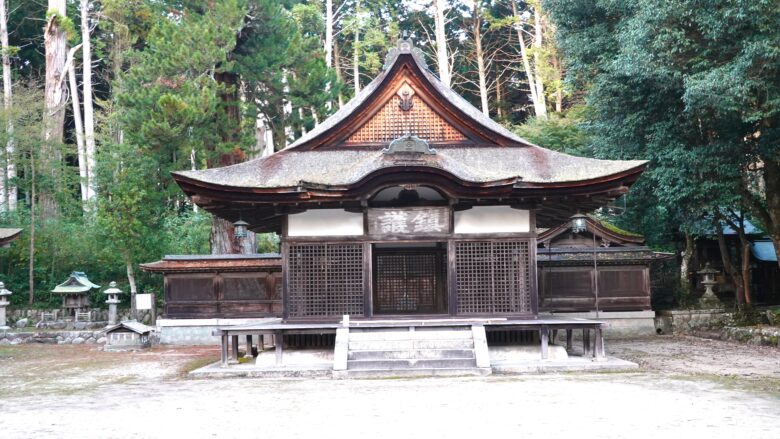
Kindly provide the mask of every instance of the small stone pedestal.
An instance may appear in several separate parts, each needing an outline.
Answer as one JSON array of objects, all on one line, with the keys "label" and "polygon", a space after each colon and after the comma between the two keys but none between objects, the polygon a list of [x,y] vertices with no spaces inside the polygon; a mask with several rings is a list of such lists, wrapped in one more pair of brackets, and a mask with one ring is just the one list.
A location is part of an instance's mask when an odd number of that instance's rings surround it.
[{"label": "small stone pedestal", "polygon": [[12,292],[6,289],[4,283],[0,281],[0,331],[10,329],[7,325],[6,312],[6,308],[10,302],[8,301],[7,296],[11,296]]}]

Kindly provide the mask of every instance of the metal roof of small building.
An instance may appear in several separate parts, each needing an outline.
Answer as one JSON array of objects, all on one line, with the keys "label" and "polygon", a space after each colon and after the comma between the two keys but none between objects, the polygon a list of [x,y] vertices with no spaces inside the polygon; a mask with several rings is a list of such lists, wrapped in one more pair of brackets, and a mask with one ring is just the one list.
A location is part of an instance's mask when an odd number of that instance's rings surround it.
[{"label": "metal roof of small building", "polygon": [[18,228],[0,228],[0,245],[5,245],[18,238],[23,230],[24,229]]},{"label": "metal roof of small building", "polygon": [[107,333],[111,332],[120,328],[124,328],[136,333],[140,335],[145,334],[150,332],[154,329],[151,327],[136,321],[124,321],[106,328],[101,332]]},{"label": "metal roof of small building", "polygon": [[91,282],[88,278],[85,273],[73,271],[67,281],[56,286],[51,292],[65,294],[84,293],[94,289],[100,288],[100,286]]},{"label": "metal roof of small building", "polygon": [[750,244],[751,250],[755,258],[761,261],[766,262],[777,262],[778,260],[776,252],[774,247],[772,241],[757,241]]}]

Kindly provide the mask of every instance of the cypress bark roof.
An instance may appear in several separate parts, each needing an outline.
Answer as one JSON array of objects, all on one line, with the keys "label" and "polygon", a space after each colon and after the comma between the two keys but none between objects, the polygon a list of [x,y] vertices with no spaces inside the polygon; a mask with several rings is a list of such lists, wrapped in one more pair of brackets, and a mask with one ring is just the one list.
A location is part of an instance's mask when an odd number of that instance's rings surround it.
[{"label": "cypress bark roof", "polygon": [[522,139],[491,119],[439,80],[427,67],[420,52],[404,39],[388,56],[383,72],[337,112],[286,148],[272,155],[221,168],[174,172],[173,177],[194,202],[210,212],[232,221],[242,217],[252,223],[252,229],[258,231],[278,228],[283,205],[313,203],[354,203],[380,186],[391,184],[427,184],[438,187],[451,197],[463,200],[501,199],[503,203],[528,203],[540,206],[539,217],[561,220],[579,210],[589,211],[624,193],[646,168],[647,161],[600,160],[573,156],[545,149]]}]

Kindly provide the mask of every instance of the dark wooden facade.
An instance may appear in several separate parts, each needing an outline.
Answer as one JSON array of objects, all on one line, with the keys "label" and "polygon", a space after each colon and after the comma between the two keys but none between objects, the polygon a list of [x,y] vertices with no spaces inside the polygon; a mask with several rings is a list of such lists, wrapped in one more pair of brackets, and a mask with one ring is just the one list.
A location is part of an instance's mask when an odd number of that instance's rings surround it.
[{"label": "dark wooden facade", "polygon": [[[334,320],[345,314],[368,318],[416,315],[534,317],[538,312],[536,261],[536,226],[556,224],[579,211],[590,211],[625,193],[646,167],[645,161],[617,161],[586,159],[553,152],[526,142],[496,123],[440,82],[428,69],[421,52],[405,39],[388,55],[383,72],[344,107],[288,147],[274,155],[222,168],[174,173],[174,179],[198,206],[226,219],[247,221],[256,232],[277,232],[281,237],[283,314],[289,320]],[[213,294],[200,310],[221,311],[225,293],[220,291],[225,279],[213,280]]]},{"label": "dark wooden facade", "polygon": [[645,246],[643,237],[612,228],[591,217],[587,217],[585,230],[573,233],[570,221],[539,235],[538,264],[540,310],[550,312],[633,311],[651,310],[650,263],[671,258],[672,254],[654,252]]},{"label": "dark wooden facade", "polygon": [[164,274],[165,318],[238,318],[279,317],[283,315],[282,302],[281,260],[279,254],[264,254],[262,255],[237,255],[167,256],[161,261],[141,265],[142,270]]}]

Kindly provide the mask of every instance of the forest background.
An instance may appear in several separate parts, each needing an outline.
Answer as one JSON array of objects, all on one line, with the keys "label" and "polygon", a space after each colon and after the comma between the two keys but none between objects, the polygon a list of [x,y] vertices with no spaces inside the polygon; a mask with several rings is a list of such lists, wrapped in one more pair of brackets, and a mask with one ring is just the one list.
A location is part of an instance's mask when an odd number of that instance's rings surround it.
[{"label": "forest background", "polygon": [[[649,159],[652,165],[626,198],[597,213],[617,226],[646,235],[650,247],[678,253],[681,297],[692,280],[689,265],[694,238],[707,235],[723,240],[722,225],[738,230],[742,250],[723,258],[727,273],[738,286],[736,303],[749,303],[750,296],[740,289],[749,254],[743,228],[748,220],[765,230],[780,255],[780,2],[769,0],[411,0],[0,0],[4,104],[0,112],[0,227],[23,227],[22,237],[0,253],[0,278],[13,293],[13,305],[56,306],[58,298],[48,292],[73,270],[85,271],[98,284],[116,280],[125,291],[160,291],[161,278],[139,273],[138,264],[159,259],[163,254],[233,253],[232,225],[196,209],[172,181],[169,171],[223,166],[278,151],[334,112],[379,73],[386,53],[405,30],[423,50],[433,71],[481,110],[535,144],[572,154],[608,159]],[[258,234],[255,243],[259,252],[278,250],[278,236]]]}]

